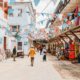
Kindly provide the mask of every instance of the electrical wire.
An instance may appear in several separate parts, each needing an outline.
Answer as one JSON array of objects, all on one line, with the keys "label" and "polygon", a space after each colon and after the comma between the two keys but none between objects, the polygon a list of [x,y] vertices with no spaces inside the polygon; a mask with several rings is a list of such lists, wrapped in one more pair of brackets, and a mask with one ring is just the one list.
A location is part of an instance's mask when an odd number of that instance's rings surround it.
[{"label": "electrical wire", "polygon": [[[50,4],[52,0],[50,0],[41,12],[42,13],[44,13],[42,12],[46,10],[46,9]],[[33,2],[31,0],[28,1]],[[40,16],[35,17],[38,18]]]},{"label": "electrical wire", "polygon": [[[50,4],[52,0],[50,0],[48,3],[41,12],[42,13],[44,13],[42,12],[46,10],[46,9]],[[37,18],[40,16],[36,17]]]}]

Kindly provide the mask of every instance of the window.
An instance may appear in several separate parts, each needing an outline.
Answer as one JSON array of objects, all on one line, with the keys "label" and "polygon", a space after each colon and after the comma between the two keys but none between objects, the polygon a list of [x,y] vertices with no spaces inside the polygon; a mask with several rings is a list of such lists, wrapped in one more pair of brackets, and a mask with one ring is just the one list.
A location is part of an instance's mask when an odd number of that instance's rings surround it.
[{"label": "window", "polygon": [[22,50],[22,42],[18,42],[18,50]]},{"label": "window", "polygon": [[6,2],[4,2],[4,7],[8,7],[8,3]]},{"label": "window", "polygon": [[15,10],[11,8],[13,7],[9,6],[8,9],[8,14],[9,16],[13,16],[13,12]]},{"label": "window", "polygon": [[18,12],[18,16],[22,16],[22,9],[18,9],[19,13]]},{"label": "window", "polygon": [[4,11],[7,15],[8,13],[8,3],[6,2],[4,2]]},{"label": "window", "polygon": [[17,26],[12,26],[12,32],[16,32],[16,30]]},{"label": "window", "polygon": [[15,26],[11,26],[12,28],[12,32],[18,32],[20,27],[19,25]]},{"label": "window", "polygon": [[3,2],[0,2],[0,7],[3,8]]}]

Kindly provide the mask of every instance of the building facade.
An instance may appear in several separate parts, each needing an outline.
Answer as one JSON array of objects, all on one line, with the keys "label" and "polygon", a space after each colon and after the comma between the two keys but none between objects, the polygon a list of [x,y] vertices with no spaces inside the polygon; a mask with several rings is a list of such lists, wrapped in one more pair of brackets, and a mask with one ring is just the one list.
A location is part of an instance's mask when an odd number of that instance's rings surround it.
[{"label": "building facade", "polygon": [[[28,48],[32,43],[32,40],[28,39],[28,35],[29,37],[28,33],[29,34],[32,32],[34,32],[35,26],[35,19],[36,21],[35,17],[35,13],[31,2],[14,2],[16,3],[11,3],[9,4],[8,15],[8,24],[10,25],[11,33],[12,31],[12,36],[14,36],[14,38],[17,33],[18,36],[16,36],[15,40],[16,39],[17,40],[16,44],[17,42],[17,50],[20,51],[24,51],[24,53],[28,53],[26,52]],[[11,46],[14,47],[14,46],[15,45]]]}]

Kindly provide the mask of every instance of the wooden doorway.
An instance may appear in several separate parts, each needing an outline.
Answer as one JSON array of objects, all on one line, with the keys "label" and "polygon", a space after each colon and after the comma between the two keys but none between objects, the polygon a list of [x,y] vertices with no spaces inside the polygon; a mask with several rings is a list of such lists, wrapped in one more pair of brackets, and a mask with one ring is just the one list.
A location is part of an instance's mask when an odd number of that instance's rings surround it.
[{"label": "wooden doorway", "polygon": [[22,50],[22,42],[18,42],[18,50]]},{"label": "wooden doorway", "polygon": [[6,43],[7,45],[7,40],[6,42],[7,38],[5,36],[4,39],[4,50],[6,50],[6,45],[7,47]]}]

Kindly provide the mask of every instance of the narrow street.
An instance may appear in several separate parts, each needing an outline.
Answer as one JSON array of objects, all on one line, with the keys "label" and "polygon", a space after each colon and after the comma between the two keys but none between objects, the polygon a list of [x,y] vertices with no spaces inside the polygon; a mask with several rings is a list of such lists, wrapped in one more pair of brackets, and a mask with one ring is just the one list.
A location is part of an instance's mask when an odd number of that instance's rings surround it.
[{"label": "narrow street", "polygon": [[35,58],[35,63],[33,67],[30,66],[30,61],[29,57],[25,56],[27,57],[21,58],[16,58],[16,63],[15,61],[14,63],[12,58],[10,59],[5,60],[1,62],[0,63],[0,79],[3,80],[44,80],[42,79],[47,80],[80,80],[80,75],[79,77],[80,72],[80,68],[79,70],[80,64],[72,64],[68,61],[58,61],[56,57],[54,56],[48,55],[47,58],[48,56],[47,62],[43,62],[42,59],[42,55],[37,54]]},{"label": "narrow street", "polygon": [[80,80],[80,0],[0,0],[0,80]]},{"label": "narrow street", "polygon": [[41,56],[38,54],[35,58],[35,63],[33,67],[30,66],[30,62],[28,57],[22,58],[18,58],[17,57],[16,62],[13,62],[12,58],[4,61],[2,62],[0,62],[0,80],[44,80],[42,79],[47,80],[63,80],[59,74],[56,70],[52,65],[52,62],[48,60],[46,61],[48,62],[43,62],[42,60],[42,56]]}]

